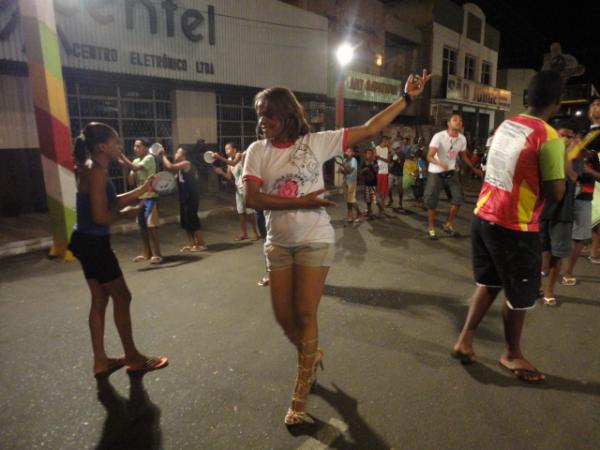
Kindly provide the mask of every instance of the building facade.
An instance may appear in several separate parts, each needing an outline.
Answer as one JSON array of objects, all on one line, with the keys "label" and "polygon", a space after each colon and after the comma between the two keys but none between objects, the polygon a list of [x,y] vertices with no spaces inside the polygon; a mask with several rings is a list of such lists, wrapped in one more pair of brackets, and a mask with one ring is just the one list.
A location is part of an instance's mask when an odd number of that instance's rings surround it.
[{"label": "building facade", "polygon": [[[310,119],[319,120],[328,89],[328,22],[325,17],[273,0],[254,1],[250,0],[141,0],[103,3],[78,0],[54,0],[70,119],[71,133],[74,138],[89,121],[102,121],[114,127],[122,135],[124,152],[131,157],[134,138],[143,137],[160,142],[171,152],[178,146],[194,146],[202,138],[210,149],[221,148],[226,141],[236,141],[243,149],[256,139],[256,115],[253,108],[253,98],[256,92],[268,86],[283,85],[295,91],[307,107]],[[0,215],[45,209],[45,197],[33,109],[17,0],[8,0],[0,11],[0,195]],[[115,164],[109,169],[119,191],[126,189],[124,172]]]}]

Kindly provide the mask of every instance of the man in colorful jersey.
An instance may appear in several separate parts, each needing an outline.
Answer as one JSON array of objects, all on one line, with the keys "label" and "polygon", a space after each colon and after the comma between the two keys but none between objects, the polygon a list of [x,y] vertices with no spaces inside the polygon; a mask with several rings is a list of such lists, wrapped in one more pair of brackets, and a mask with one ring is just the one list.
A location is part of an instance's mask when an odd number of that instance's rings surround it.
[{"label": "man in colorful jersey", "polygon": [[[575,202],[575,214],[572,237],[574,242],[573,251],[569,259],[565,273],[560,283],[569,286],[575,285],[577,281],[573,274],[575,266],[581,254],[585,243],[593,239],[598,240],[598,225],[593,230],[592,217],[592,204],[594,200],[595,183],[600,181],[600,162],[599,158],[600,144],[600,98],[594,98],[590,104],[589,113],[591,124],[589,132],[583,139],[585,146],[583,153],[583,169],[578,178],[578,187]],[[593,254],[589,257],[592,263],[600,263],[600,258]]]},{"label": "man in colorful jersey", "polygon": [[532,308],[539,296],[538,291],[540,279],[540,248],[538,220],[545,200],[559,202],[565,193],[564,142],[547,122],[559,110],[562,85],[558,72],[542,71],[533,77],[528,88],[529,112],[506,119],[496,130],[488,157],[486,175],[476,207],[472,227],[473,267],[477,286],[474,292],[464,327],[451,354],[465,364],[474,362],[473,341],[475,330],[500,291],[504,289],[507,300],[503,308],[506,348],[500,359],[500,364],[519,378],[528,382],[541,382],[546,378],[521,354],[520,341],[526,310]]}]

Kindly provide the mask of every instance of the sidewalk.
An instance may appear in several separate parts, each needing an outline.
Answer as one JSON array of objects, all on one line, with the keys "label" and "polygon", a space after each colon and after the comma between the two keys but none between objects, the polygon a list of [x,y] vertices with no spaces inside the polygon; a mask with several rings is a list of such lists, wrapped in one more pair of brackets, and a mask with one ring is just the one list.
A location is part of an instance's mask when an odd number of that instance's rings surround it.
[{"label": "sidewalk", "polygon": [[[0,217],[0,259],[11,256],[49,249],[53,240],[49,234],[50,226],[49,216],[45,213],[32,213],[11,217]],[[201,220],[213,215],[236,213],[234,192],[222,191],[201,194],[199,216]],[[159,202],[160,224],[178,223],[179,219],[179,205],[177,193],[166,196],[161,196]],[[465,177],[463,184],[466,201],[473,202],[477,199],[481,181]],[[134,220],[121,220],[111,227],[111,233],[117,234],[135,231],[137,226]],[[362,192],[362,185],[357,193],[358,204],[364,204]],[[343,193],[341,188],[328,190],[332,196]],[[413,192],[409,189],[404,192],[404,200],[410,200]],[[343,202],[340,197],[336,202]]]},{"label": "sidewalk", "polygon": [[[49,234],[50,226],[50,221],[47,213],[24,214],[14,217],[0,217],[0,258],[48,249],[52,246],[52,239]],[[203,194],[200,201],[199,216],[201,220],[215,214],[226,214],[235,212],[235,199],[233,193],[223,191],[219,192]],[[160,224],[175,223],[179,222],[179,202],[177,193],[166,196],[162,196],[159,201]],[[127,220],[123,219],[111,227],[111,233],[123,233],[136,230],[137,226],[134,220]]]}]

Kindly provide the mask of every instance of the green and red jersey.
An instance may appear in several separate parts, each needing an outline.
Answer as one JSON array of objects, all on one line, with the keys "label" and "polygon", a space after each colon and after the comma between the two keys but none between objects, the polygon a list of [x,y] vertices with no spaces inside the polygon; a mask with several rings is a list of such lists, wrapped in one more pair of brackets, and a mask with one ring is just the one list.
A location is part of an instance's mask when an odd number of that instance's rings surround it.
[{"label": "green and red jersey", "polygon": [[520,231],[535,232],[539,231],[538,220],[544,204],[540,194],[542,181],[564,179],[564,142],[553,128],[541,119],[523,114],[506,119],[496,130],[488,155],[485,178],[474,213],[483,219],[509,229]]}]

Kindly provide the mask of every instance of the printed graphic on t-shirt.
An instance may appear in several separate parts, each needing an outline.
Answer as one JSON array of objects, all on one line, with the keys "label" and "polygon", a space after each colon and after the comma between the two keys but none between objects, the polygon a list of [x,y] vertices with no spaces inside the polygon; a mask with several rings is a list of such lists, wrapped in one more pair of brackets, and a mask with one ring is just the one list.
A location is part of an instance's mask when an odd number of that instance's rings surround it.
[{"label": "printed graphic on t-shirt", "polygon": [[516,164],[521,152],[525,147],[528,136],[535,130],[522,124],[512,121],[505,121],[497,129],[488,155],[485,180],[489,184],[507,192],[511,192],[513,188],[513,180]]},{"label": "printed graphic on t-shirt", "polygon": [[457,156],[459,152],[458,145],[459,140],[460,142],[460,138],[456,137],[458,138],[450,138],[450,148],[448,149],[447,156],[448,159],[456,159]]},{"label": "printed graphic on t-shirt", "polygon": [[270,192],[283,197],[301,197],[313,191],[312,186],[319,181],[319,163],[316,156],[309,146],[301,142],[299,142],[290,155],[289,162],[298,171],[295,173],[289,173],[278,178],[274,182]]}]

